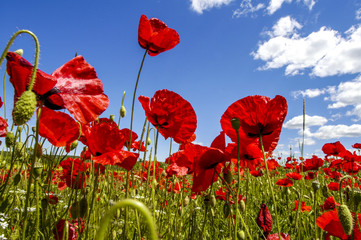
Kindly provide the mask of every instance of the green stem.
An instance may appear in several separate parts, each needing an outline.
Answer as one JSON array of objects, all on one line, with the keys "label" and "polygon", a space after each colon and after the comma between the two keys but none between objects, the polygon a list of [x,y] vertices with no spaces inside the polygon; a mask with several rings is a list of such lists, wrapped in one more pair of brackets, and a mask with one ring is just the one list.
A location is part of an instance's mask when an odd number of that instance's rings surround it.
[{"label": "green stem", "polygon": [[[143,57],[140,68],[138,74],[134,90],[132,102],[131,120],[130,127],[130,138],[129,142],[131,142],[132,136],[133,122],[134,106],[136,94],[138,84],[141,72],[144,62],[146,55],[148,51],[148,49],[146,49],[146,50]],[[128,152],[130,149],[130,145],[128,148]]]},{"label": "green stem", "polygon": [[4,117],[5,121],[7,119],[6,116],[6,96],[5,98],[6,94],[5,96],[6,93],[5,89],[6,83],[6,72],[5,70],[3,81],[3,99],[4,109],[3,107],[4,111]]},{"label": "green stem", "polygon": [[[237,183],[237,193],[235,199],[235,205],[236,213],[238,210],[238,198],[240,190],[240,179],[241,181],[240,172],[240,141],[239,132],[240,131],[236,130],[237,140],[237,174],[238,178]],[[234,239],[237,239],[238,225],[238,214],[236,214],[235,223],[234,235]]]},{"label": "green stem", "polygon": [[95,239],[100,240],[102,240],[106,238],[106,236],[107,228],[113,216],[114,216],[118,209],[126,207],[130,207],[135,209],[139,212],[144,216],[150,232],[150,239],[154,240],[158,239],[156,229],[156,227],[150,212],[148,208],[142,203],[136,200],[130,199],[124,199],[112,206],[112,207],[104,216],[101,221],[101,223],[98,231],[97,231]]},{"label": "green stem", "polygon": [[[37,118],[36,123],[36,127],[35,144],[33,152],[33,156],[31,160],[31,167],[28,181],[26,197],[24,211],[23,222],[24,222],[22,234],[22,239],[26,239],[26,234],[28,210],[27,210],[29,202],[30,194],[30,190],[32,177],[34,172],[34,164],[36,160],[37,157],[36,156],[39,138],[39,126],[42,107],[40,106],[38,110]],[[38,231],[38,229],[35,230]]]},{"label": "green stem", "polygon": [[269,185],[269,188],[271,192],[272,198],[274,205],[276,219],[277,227],[279,238],[280,240],[281,238],[281,232],[279,222],[277,207],[277,203],[276,202],[274,193],[270,177],[269,169],[268,168],[266,159],[265,152],[262,139],[262,134],[259,135],[259,136],[261,148],[263,154],[264,164],[266,169],[266,173]]}]

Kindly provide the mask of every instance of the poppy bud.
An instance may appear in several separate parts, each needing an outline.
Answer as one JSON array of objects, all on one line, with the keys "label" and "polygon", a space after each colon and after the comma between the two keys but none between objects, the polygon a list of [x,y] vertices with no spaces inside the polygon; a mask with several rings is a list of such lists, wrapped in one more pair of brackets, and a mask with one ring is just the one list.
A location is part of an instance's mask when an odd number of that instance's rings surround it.
[{"label": "poppy bud", "polygon": [[225,168],[226,170],[223,171],[223,176],[225,181],[229,184],[231,184],[233,179],[233,176],[231,170],[229,170]]},{"label": "poppy bud", "polygon": [[13,132],[12,131],[8,131],[6,137],[5,136],[5,141],[6,147],[10,148],[10,147],[14,145],[15,141],[15,136]]},{"label": "poppy bud", "polygon": [[151,144],[151,140],[148,136],[147,143],[147,145],[150,145]]},{"label": "poppy bud", "polygon": [[346,235],[350,235],[352,233],[353,223],[353,219],[350,211],[347,205],[343,204],[343,205],[338,206],[338,216],[342,226]]},{"label": "poppy bud", "polygon": [[184,206],[188,206],[190,202],[190,200],[188,196],[187,195],[184,199],[183,204]]},{"label": "poppy bud", "polygon": [[320,187],[320,185],[319,181],[313,181],[312,183],[312,187],[315,193]]},{"label": "poppy bud", "polygon": [[44,211],[48,206],[48,200],[45,198],[41,200],[41,207]]},{"label": "poppy bud", "polygon": [[229,121],[231,121],[232,128],[237,131],[239,130],[240,126],[240,120],[237,118],[233,118]]},{"label": "poppy bud", "polygon": [[205,197],[203,201],[204,201],[205,206],[208,207],[210,203],[210,199],[207,195],[207,197]]},{"label": "poppy bud", "polygon": [[18,175],[15,175],[13,182],[14,186],[17,186],[18,182],[19,183],[21,179],[20,173],[16,174]]},{"label": "poppy bud", "polygon": [[78,140],[74,140],[76,141],[73,141],[70,147],[70,151],[74,150],[77,146],[78,144]]},{"label": "poppy bud", "polygon": [[226,202],[223,207],[223,211],[225,219],[226,218],[228,218],[229,214],[230,216],[231,208],[229,202]]},{"label": "poppy bud", "polygon": [[34,92],[28,90],[23,93],[17,101],[13,110],[13,120],[16,125],[22,125],[29,121],[33,115],[35,111],[37,102],[36,100],[36,96]]},{"label": "poppy bud", "polygon": [[210,203],[211,207],[215,207],[216,205],[216,199],[214,195],[213,194],[210,198]]},{"label": "poppy bud", "polygon": [[23,55],[23,49],[19,49],[13,52],[15,53],[22,57]]},{"label": "poppy bud", "polygon": [[78,219],[76,218],[80,217],[80,205],[78,201],[75,202],[71,205],[70,212],[72,219]]},{"label": "poppy bud", "polygon": [[357,207],[361,201],[361,191],[359,190],[354,190],[354,201],[356,205]]},{"label": "poppy bud", "polygon": [[25,147],[24,149],[23,144],[22,142],[16,142],[15,145],[14,152],[15,150],[15,155],[20,158],[22,157],[26,158],[26,154],[27,155],[25,151]]},{"label": "poppy bud", "polygon": [[242,230],[241,230],[237,232],[238,239],[242,239],[241,240],[247,239],[245,237],[245,232]]},{"label": "poppy bud", "polygon": [[126,110],[124,106],[125,105],[122,105],[120,110],[120,114],[123,119],[126,115]]},{"label": "poppy bud", "polygon": [[36,127],[34,125],[32,128],[32,132],[35,133],[36,131]]},{"label": "poppy bud", "polygon": [[325,198],[327,198],[331,195],[330,194],[328,190],[328,188],[325,184],[322,188],[322,193]]},{"label": "poppy bud", "polygon": [[239,206],[240,212],[244,212],[246,210],[246,206],[244,201],[242,200],[241,199]]},{"label": "poppy bud", "polygon": [[34,165],[34,174],[36,178],[41,176],[43,169],[43,165],[39,162],[35,162]]},{"label": "poppy bud", "polygon": [[109,118],[111,121],[112,123],[114,121],[115,117],[115,115],[111,114]]},{"label": "poppy bud", "polygon": [[88,203],[86,197],[84,197],[80,200],[79,204],[80,210],[79,216],[80,218],[84,218],[86,216],[88,209]]}]

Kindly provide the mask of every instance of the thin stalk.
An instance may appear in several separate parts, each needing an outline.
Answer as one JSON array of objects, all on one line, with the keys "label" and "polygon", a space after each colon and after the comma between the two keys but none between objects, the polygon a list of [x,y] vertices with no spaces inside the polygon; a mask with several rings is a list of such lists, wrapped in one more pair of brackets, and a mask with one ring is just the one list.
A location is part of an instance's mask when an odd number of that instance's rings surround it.
[{"label": "thin stalk", "polygon": [[277,208],[277,204],[276,202],[274,193],[270,177],[269,169],[268,168],[265,153],[262,138],[262,134],[259,135],[259,136],[261,148],[263,154],[264,164],[266,169],[266,173],[269,185],[269,188],[271,192],[272,198],[274,205],[276,219],[277,227],[279,238],[280,240],[281,238],[281,232],[280,228],[278,215]]},{"label": "thin stalk", "polygon": [[[134,107],[135,100],[137,88],[141,72],[144,62],[146,55],[148,51],[148,49],[146,49],[146,50],[143,57],[140,68],[138,74],[134,90],[132,102],[131,118],[130,129],[130,138],[129,142],[131,142],[132,138],[133,121]],[[128,151],[130,148],[130,146],[128,146]]]},{"label": "thin stalk", "polygon": [[[27,187],[27,191],[26,195],[24,211],[23,219],[24,225],[23,224],[22,238],[23,240],[26,239],[26,233],[27,223],[28,217],[27,219],[28,213],[27,209],[28,207],[30,195],[30,190],[32,177],[34,173],[34,164],[36,160],[37,157],[36,156],[38,144],[35,144],[33,152],[33,156],[31,160],[31,166],[28,183]],[[42,107],[40,106],[38,110],[37,118],[36,123],[36,129],[35,142],[38,143],[39,135],[39,126],[41,113]],[[38,231],[38,229],[35,230]]]}]

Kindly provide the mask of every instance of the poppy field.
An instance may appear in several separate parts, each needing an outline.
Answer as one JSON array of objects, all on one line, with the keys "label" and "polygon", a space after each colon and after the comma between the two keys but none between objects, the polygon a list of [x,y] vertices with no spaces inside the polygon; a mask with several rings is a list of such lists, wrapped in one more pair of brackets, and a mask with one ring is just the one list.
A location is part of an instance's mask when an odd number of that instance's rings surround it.
[{"label": "poppy field", "polygon": [[[361,239],[361,215],[359,208],[361,201],[361,179],[358,173],[361,169],[360,143],[355,143],[353,153],[339,142],[325,144],[322,149],[325,156],[314,156],[307,158],[292,155],[282,158],[274,155],[288,110],[287,99],[279,95],[272,97],[256,95],[243,97],[229,105],[219,116],[221,131],[208,146],[196,144],[197,115],[190,103],[176,92],[160,88],[151,96],[143,96],[138,88],[141,84],[141,71],[147,55],[154,57],[177,46],[180,41],[178,33],[160,20],[142,15],[139,22],[138,41],[144,53],[135,83],[131,109],[124,109],[124,97],[117,114],[106,116],[101,115],[109,106],[109,99],[103,89],[103,83],[98,77],[95,69],[81,56],[76,56],[50,74],[38,69],[39,55],[39,43],[35,34],[27,30],[20,30],[11,37],[0,58],[0,67],[6,68],[3,81],[10,81],[14,89],[14,106],[0,101],[4,114],[0,119],[1,154],[0,161],[0,239],[180,239],[350,239]],[[18,35],[31,35],[37,49],[34,64],[23,58],[23,50],[9,51]],[[159,137],[170,141],[169,156],[165,159],[157,158]],[[134,119],[134,108],[143,108],[145,119]],[[122,118],[130,118],[130,128],[119,128]],[[132,129],[135,121],[144,123],[142,129]],[[178,149],[172,149],[172,142],[178,143]],[[35,117],[35,126],[30,125],[30,120]]]}]

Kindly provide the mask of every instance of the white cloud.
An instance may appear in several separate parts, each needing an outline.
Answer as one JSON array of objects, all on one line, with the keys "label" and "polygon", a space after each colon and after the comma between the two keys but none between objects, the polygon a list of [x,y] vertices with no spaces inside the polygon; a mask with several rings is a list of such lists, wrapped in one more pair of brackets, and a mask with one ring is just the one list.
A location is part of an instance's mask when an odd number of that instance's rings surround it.
[{"label": "white cloud", "polygon": [[236,18],[243,16],[247,16],[248,14],[252,14],[250,15],[254,16],[253,14],[258,11],[266,7],[265,6],[263,3],[258,3],[258,4],[254,6],[251,1],[252,0],[242,0],[241,5],[240,3],[240,8],[236,9],[233,13],[233,17],[237,17]]},{"label": "white cloud", "polygon": [[[305,69],[311,69],[311,75],[322,77],[344,74],[351,74],[361,72],[361,25],[351,27],[346,33],[344,38],[337,31],[324,27],[320,28],[318,32],[313,32],[307,36],[301,37],[296,31],[298,28],[294,26],[287,36],[277,35],[271,36],[269,40],[259,44],[258,49],[250,54],[256,59],[264,60],[266,64],[258,69],[264,70],[285,67],[285,75],[293,75],[302,74]],[[272,26],[275,30],[278,25]]]},{"label": "white cloud", "polygon": [[[282,7],[283,3],[290,3],[293,1],[291,0],[270,0],[270,3],[268,7],[267,6],[268,14],[271,15]],[[312,9],[316,2],[315,0],[297,0],[297,2],[301,2],[308,7],[309,10],[313,10]]]},{"label": "white cloud", "polygon": [[[324,117],[320,116],[310,116],[306,114],[305,117],[305,123],[306,127],[317,126],[322,126],[327,123],[328,120]],[[303,115],[299,115],[299,116],[294,117],[290,120],[286,122],[283,126],[284,127],[288,129],[302,129],[303,125]]]},{"label": "white cloud", "polygon": [[284,36],[291,36],[296,33],[295,29],[301,29],[302,27],[302,25],[300,24],[294,19],[289,16],[287,16],[279,19],[278,21],[272,28],[273,31],[268,33],[271,37]]},{"label": "white cloud", "polygon": [[[328,87],[321,89],[315,88],[317,89],[312,89],[300,90],[291,92],[294,98],[298,98],[300,96],[304,97],[313,98],[317,97],[321,95],[328,94],[326,93],[330,94],[330,95],[335,93],[336,86],[329,86]],[[325,97],[325,100],[329,100],[329,97]]]},{"label": "white cloud", "polygon": [[269,14],[271,15],[279,9],[281,8],[281,7],[284,2],[289,3],[293,2],[291,1],[293,0],[270,0],[270,3],[268,7],[267,8]]},{"label": "white cloud", "polygon": [[319,139],[338,139],[344,137],[360,137],[361,135],[361,125],[359,124],[354,124],[349,126],[341,124],[339,125],[329,125],[320,127],[315,133],[312,133],[312,136]]},{"label": "white cloud", "polygon": [[215,7],[219,7],[223,5],[227,5],[234,0],[191,0],[191,9],[195,11],[200,14],[202,14],[204,10],[208,10]]},{"label": "white cloud", "polygon": [[357,10],[356,11],[355,16],[356,20],[361,20],[361,8]]}]

